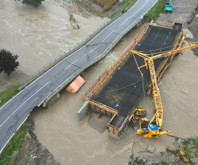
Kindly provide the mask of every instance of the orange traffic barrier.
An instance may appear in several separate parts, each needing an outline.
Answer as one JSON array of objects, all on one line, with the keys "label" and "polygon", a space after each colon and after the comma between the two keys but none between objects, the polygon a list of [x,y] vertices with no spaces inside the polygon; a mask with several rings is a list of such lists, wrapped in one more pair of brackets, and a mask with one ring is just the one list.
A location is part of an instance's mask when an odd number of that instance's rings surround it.
[{"label": "orange traffic barrier", "polygon": [[66,89],[66,91],[70,92],[71,93],[76,93],[81,87],[85,82],[85,81],[80,75],[77,77],[76,78]]}]

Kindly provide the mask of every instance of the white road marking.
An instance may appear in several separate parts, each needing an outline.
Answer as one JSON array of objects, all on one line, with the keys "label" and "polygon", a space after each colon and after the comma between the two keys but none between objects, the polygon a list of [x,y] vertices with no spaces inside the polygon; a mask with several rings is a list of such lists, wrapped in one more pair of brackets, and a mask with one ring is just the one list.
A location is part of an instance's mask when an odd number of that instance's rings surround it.
[{"label": "white road marking", "polygon": [[[65,70],[70,67],[70,66],[74,64],[84,56],[87,56],[88,54],[86,54],[82,56],[71,64],[64,69]],[[100,42],[102,42],[106,40],[114,31],[115,33],[114,29],[113,31],[110,32],[112,33],[108,33],[110,34],[106,37],[105,38],[105,39]],[[67,79],[57,87],[54,91],[64,84],[65,82],[66,81],[67,81],[70,77]],[[89,51],[89,55],[90,53],[97,49],[99,45],[97,47],[90,52]],[[119,34],[115,40],[117,40],[120,36]],[[108,47],[102,52],[104,52],[110,47]],[[138,12],[140,10],[139,8]],[[47,96],[48,97],[50,94]],[[148,1],[149,0],[147,0],[147,1]],[[143,7],[144,7],[144,6],[143,5]],[[141,6],[141,8],[142,8],[142,7]],[[127,20],[128,20],[128,19],[127,18]]]},{"label": "white road marking", "polygon": [[[74,65],[75,62],[77,62],[80,58],[74,61],[73,63],[70,63],[71,64],[64,68],[64,70],[65,70],[70,67],[71,65]],[[66,61],[66,62],[68,62]],[[69,62],[68,63],[69,63]]]},{"label": "white road marking", "polygon": [[[31,83],[26,87],[25,88],[25,89],[29,87],[33,84],[36,83],[36,82],[50,71],[55,68],[55,67],[63,62],[68,58],[69,58],[69,56],[63,59],[63,60],[59,62],[55,65],[49,69],[49,70],[44,73],[39,77]],[[2,106],[1,105],[0,109],[1,111],[4,106],[5,106],[18,95],[24,91],[24,89],[21,91],[7,102]],[[65,70],[80,59],[82,58],[78,58],[78,59],[64,69]],[[115,31],[112,31],[105,39],[101,41],[101,42],[105,41],[108,36],[113,32]],[[89,53],[89,54],[97,49],[99,45],[95,48],[95,49],[90,52]],[[81,48],[84,48],[82,47],[76,51],[75,52],[79,51]],[[94,39],[98,34],[93,38]],[[105,28],[101,31],[102,32]],[[84,56],[87,55],[86,53]],[[73,51],[72,55],[74,53]]]},{"label": "white road marking", "polygon": [[[68,66],[63,70],[65,70],[70,67],[70,66],[74,64],[81,59],[83,58],[81,57],[87,56],[98,48],[100,44],[90,52],[87,54],[82,55],[82,56]],[[108,36],[104,38],[101,42],[105,41],[114,31],[114,29],[112,32],[107,35]],[[106,50],[106,49],[105,48],[105,50]],[[66,60],[66,62],[67,62],[67,61]]]},{"label": "white road marking", "polygon": [[10,99],[10,100],[0,107],[0,110],[2,110],[2,108],[6,105],[18,95],[23,92],[23,90],[21,91],[16,95]]},{"label": "white road marking", "polygon": [[[69,58],[69,56],[65,58],[63,58],[65,59],[61,61],[55,65],[43,74],[38,78],[28,85],[25,89],[29,87],[34,83],[35,83],[46,74],[51,70],[57,66],[59,64],[63,62],[68,58]],[[22,91],[21,91],[6,103],[2,106],[1,105],[0,110],[5,106],[18,95],[24,91],[23,89]],[[129,19],[135,14],[143,7],[145,6],[145,2],[144,5],[139,9],[131,16],[122,23],[121,25],[127,21]],[[78,59],[64,69],[65,70],[68,68],[80,59],[82,58],[80,58]],[[100,42],[102,42],[106,40],[106,38],[107,38],[115,31],[112,31],[105,39]],[[99,44],[97,47],[87,54],[93,53],[92,52],[94,51],[98,48]],[[76,52],[77,52],[83,48],[82,46],[81,48],[72,53],[72,54]],[[96,38],[97,35],[98,37],[99,33],[98,33],[93,39]],[[88,55],[86,54],[82,56]],[[102,32],[105,28],[101,31]],[[117,36],[116,40],[118,38]],[[106,48],[105,51],[107,50]]]},{"label": "white road marking", "polygon": [[0,151],[0,155],[1,153],[5,147],[14,135],[16,133],[13,133],[5,144]]},{"label": "white road marking", "polygon": [[[61,63],[65,61],[63,60],[65,60],[71,56],[68,56],[66,57],[61,61],[56,64],[47,71],[44,73],[39,77],[27,86],[26,88],[30,86],[37,81],[51,70],[57,66],[55,65],[57,65]],[[98,34],[95,34],[97,35],[90,40],[90,41],[85,44],[85,45],[89,43],[94,39],[97,38],[98,35],[103,32],[106,28],[105,26],[105,28],[101,30]],[[72,54],[76,53],[85,47],[83,45],[82,47],[70,54]],[[111,23],[112,24],[114,21]]]},{"label": "white road marking", "polygon": [[28,115],[18,127],[16,130],[17,132],[18,130],[24,122],[25,122],[29,115]]},{"label": "white road marking", "polygon": [[[27,86],[25,89],[29,87],[33,84],[35,83],[46,74],[51,70],[57,66],[57,65],[61,64],[65,60],[71,56],[69,56],[65,58],[61,61],[54,65],[54,66],[44,73],[39,77]],[[0,127],[9,119],[12,114],[13,114],[22,106],[28,101],[37,93],[43,88],[51,82],[49,82],[46,84],[36,92],[30,97],[22,104],[4,121],[0,126]],[[12,100],[22,92],[25,90],[20,91],[16,96],[15,96],[11,99],[5,104],[1,107],[0,106],[0,110]],[[144,6],[145,6],[145,2],[144,5],[131,16],[124,21],[121,25],[123,24],[135,14]],[[87,44],[91,42],[94,39],[103,31],[107,28],[106,27],[93,38],[88,42],[87,43]],[[0,151],[0,154],[4,148],[10,140],[14,134],[14,132],[11,137],[10,137],[6,143]],[[73,64],[77,62],[80,58],[78,59],[64,69],[65,70],[71,66]],[[84,46],[80,48],[72,53],[73,54],[79,51],[84,48]],[[92,52],[89,52],[89,54],[96,50],[98,47],[98,46],[93,50],[90,51]],[[113,32],[113,30],[105,39],[100,42],[102,42]],[[61,85],[65,83],[63,82],[62,84],[58,86],[55,90],[61,86]],[[106,51],[109,47],[104,50]],[[134,5],[137,5],[135,4],[139,1],[137,1]],[[119,35],[116,39],[116,41],[118,37],[120,37]],[[66,82],[69,78],[65,80]],[[111,24],[115,22],[113,20],[113,22]],[[86,53],[84,56],[87,55]],[[17,128],[18,129],[21,125]],[[26,119],[23,121],[24,122]]]},{"label": "white road marking", "polygon": [[[140,10],[146,5],[146,1],[142,7],[141,7],[134,13],[128,18],[119,25],[120,26],[121,26],[132,17],[138,12],[140,11],[138,10]],[[145,0],[147,1],[149,0]]]},{"label": "white road marking", "polygon": [[50,81],[47,83],[37,91],[31,96],[22,104],[14,111],[1,123],[0,127],[2,127],[2,126],[14,113],[28,101],[36,94],[42,89],[50,83]]},{"label": "white road marking", "polygon": [[[14,132],[5,144],[0,151],[0,155],[1,153],[5,147],[14,135],[15,134]],[[16,130],[17,132],[18,130],[24,122],[25,122],[29,115],[28,115],[18,127]]]}]

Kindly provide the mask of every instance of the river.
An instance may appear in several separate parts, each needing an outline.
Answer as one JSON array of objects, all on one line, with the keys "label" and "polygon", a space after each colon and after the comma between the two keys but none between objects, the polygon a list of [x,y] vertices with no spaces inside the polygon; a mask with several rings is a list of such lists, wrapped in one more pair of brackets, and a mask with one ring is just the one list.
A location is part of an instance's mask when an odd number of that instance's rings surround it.
[{"label": "river", "polygon": [[41,70],[51,62],[52,62],[62,54],[72,48],[76,45],[82,41],[106,22],[109,19],[92,16],[88,18],[78,15],[74,14],[74,17],[77,21],[80,27],[80,30],[73,29],[69,21],[69,17],[66,10],[62,7],[55,1],[45,0],[42,6],[36,9],[22,4],[20,1],[8,0],[0,0],[0,19],[1,23],[0,30],[0,49],[4,48],[11,51],[19,56],[18,60],[20,64],[19,68],[14,72],[10,78],[10,81],[7,81],[2,73],[0,75],[0,83],[1,87],[0,91],[4,90],[26,79],[30,76],[36,73]]},{"label": "river", "polygon": [[[77,94],[70,94],[65,91],[61,92],[61,99],[51,102],[47,109],[40,108],[33,111],[31,117],[35,123],[35,132],[39,140],[53,155],[55,159],[63,165],[74,165],[78,164],[83,165],[121,165],[126,164],[133,150],[137,156],[139,151],[145,151],[148,144],[155,146],[157,151],[164,151],[166,147],[171,145],[173,141],[171,137],[164,136],[159,139],[144,139],[143,137],[136,135],[135,131],[129,127],[119,141],[108,136],[106,125],[110,118],[103,116],[99,118],[97,114],[92,113],[87,116],[81,121],[77,120],[76,113],[82,104],[81,99],[84,93],[88,91],[97,79],[110,65],[114,63],[125,50],[142,28],[131,31],[125,36],[107,57],[85,71],[82,75],[86,82]],[[5,48],[19,55],[20,67],[13,74],[10,81],[5,80],[2,73],[0,79],[1,90],[7,87],[23,80],[37,71],[64,52],[67,51],[91,33],[109,19],[92,16],[87,18],[79,15],[74,15],[80,26],[80,30],[75,30],[71,27],[66,10],[54,1],[45,0],[42,6],[36,9],[23,5],[19,2],[12,0],[0,0],[0,18],[1,22],[0,31],[0,48]],[[182,137],[197,136],[196,128],[198,113],[196,109],[198,108],[197,96],[198,72],[191,72],[197,69],[197,58],[193,55],[191,51],[187,51],[183,56],[179,56],[174,62],[172,67],[166,73],[160,84],[162,99],[164,105],[164,130],[169,129],[176,135]],[[153,104],[151,97],[146,97],[146,107],[152,114]]]}]

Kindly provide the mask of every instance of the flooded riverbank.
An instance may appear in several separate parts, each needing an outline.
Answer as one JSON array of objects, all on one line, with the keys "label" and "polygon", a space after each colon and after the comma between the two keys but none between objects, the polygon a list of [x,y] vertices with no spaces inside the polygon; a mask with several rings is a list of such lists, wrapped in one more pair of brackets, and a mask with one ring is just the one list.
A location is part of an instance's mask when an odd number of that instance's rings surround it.
[{"label": "flooded riverbank", "polygon": [[[60,163],[64,165],[71,164],[76,164],[89,165],[94,164],[98,165],[102,164],[109,165],[114,165],[127,164],[127,161],[132,152],[137,156],[145,152],[148,145],[156,146],[156,152],[165,151],[166,147],[171,146],[175,139],[167,136],[163,136],[158,139],[146,139],[141,136],[136,135],[135,131],[130,126],[126,131],[119,141],[115,140],[108,136],[106,128],[106,124],[110,118],[103,116],[100,119],[98,114],[92,113],[86,117],[81,121],[77,121],[76,112],[82,104],[81,98],[85,92],[89,89],[106,68],[118,58],[126,48],[131,41],[135,34],[139,32],[137,30],[130,33],[116,47],[107,57],[94,66],[89,69],[83,74],[86,81],[86,83],[77,94],[70,94],[63,91],[60,99],[51,103],[47,109],[39,109],[32,113],[31,117],[35,122],[35,131],[41,143],[49,149],[49,150]],[[197,104],[197,93],[196,95],[198,79],[192,80],[195,75],[191,75],[191,71],[196,69],[198,61],[195,60],[198,58],[193,55],[192,51],[186,51],[183,56],[177,57],[170,68],[164,76],[160,83],[161,94],[164,107],[164,115],[163,130],[171,130],[175,136],[186,138],[192,136],[198,136],[197,132],[195,131],[198,114],[196,110]],[[154,113],[153,106],[154,108],[152,97],[147,96],[144,103],[139,103],[146,109],[148,113],[147,117],[150,119]],[[189,123],[181,122],[184,120],[189,121]]]},{"label": "flooded riverbank", "polygon": [[47,109],[39,109],[32,113],[31,117],[35,122],[35,132],[38,138],[42,144],[48,148],[50,152],[54,155],[55,159],[59,161],[63,165],[72,164],[93,165],[91,164],[99,165],[104,164],[113,165],[122,164],[126,163],[131,153],[131,149],[132,139],[137,136],[134,131],[129,128],[120,141],[115,140],[108,136],[106,128],[106,125],[110,118],[103,116],[100,118],[98,118],[98,114],[93,113],[86,117],[82,121],[78,121],[76,115],[77,110],[81,107],[82,103],[81,99],[84,93],[88,91],[90,87],[94,84],[97,79],[109,66],[115,62],[122,53],[126,50],[128,46],[132,41],[134,39],[135,35],[139,33],[141,29],[139,29],[131,32],[121,40],[121,41],[111,53],[97,64],[85,71],[83,75],[86,81],[85,85],[83,86],[77,94],[71,94],[66,92],[62,92],[60,99],[50,104]]},{"label": "flooded riverbank", "polygon": [[55,1],[47,0],[43,2],[43,5],[38,8],[32,8],[22,4],[20,1],[6,0],[0,0],[0,19],[1,23],[0,30],[0,49],[4,48],[9,50],[20,57],[18,59],[20,64],[19,68],[11,75],[11,79],[7,81],[2,73],[0,75],[0,84],[1,86],[0,91],[12,86],[24,80],[33,74],[42,69],[55,59],[65,52],[72,48],[77,44],[84,40],[87,37],[94,31],[108,20],[107,18],[101,18],[93,16],[85,17],[78,15],[73,14],[80,27],[80,30],[73,29],[69,21],[69,17],[66,9],[62,7]]},{"label": "flooded riverbank", "polygon": [[[145,139],[141,136],[136,135],[135,131],[129,127],[119,141],[115,140],[108,136],[106,126],[109,118],[104,116],[99,118],[98,114],[92,113],[85,117],[82,121],[78,121],[76,115],[77,110],[81,107],[82,103],[81,99],[84,93],[87,92],[97,79],[122,54],[135,37],[141,30],[141,28],[132,31],[123,38],[112,52],[108,56],[86,71],[82,74],[86,82],[77,94],[70,94],[64,91],[61,94],[61,98],[51,103],[47,109],[40,108],[33,111],[31,117],[35,123],[35,132],[39,140],[53,155],[55,159],[63,165],[73,164],[90,165],[114,165],[127,164],[128,159],[133,151],[137,156],[146,150],[148,143],[156,147],[156,152],[161,151],[165,151],[166,147],[172,145],[173,139],[167,136],[163,136],[159,139]],[[35,9],[22,5],[21,2],[0,0],[0,18],[3,23],[0,29],[1,47],[9,50],[19,55],[20,67],[13,74],[9,83],[1,74],[0,80],[1,90],[14,83],[19,82],[34,73],[55,58],[72,47],[96,29],[107,20],[96,17],[92,17],[86,18],[78,15],[74,15],[80,26],[80,31],[73,30],[68,19],[67,11],[54,1],[46,0],[40,8]],[[191,136],[198,136],[196,131],[196,126],[198,115],[196,108],[198,106],[197,99],[197,91],[198,75],[195,71],[198,64],[197,59],[190,50],[183,55],[176,58],[171,67],[164,76],[159,85],[161,90],[162,99],[164,106],[164,120],[163,129],[172,131],[174,135],[185,138]],[[144,108],[149,112],[148,118],[153,115],[153,104],[152,97],[146,97]]]}]

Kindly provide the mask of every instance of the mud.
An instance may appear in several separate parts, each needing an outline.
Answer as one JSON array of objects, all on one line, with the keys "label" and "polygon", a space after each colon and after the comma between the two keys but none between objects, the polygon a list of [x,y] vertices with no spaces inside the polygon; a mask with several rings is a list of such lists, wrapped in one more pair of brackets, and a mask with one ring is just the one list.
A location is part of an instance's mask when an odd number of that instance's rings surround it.
[{"label": "mud", "polygon": [[[197,101],[196,101],[198,97],[197,92],[198,88],[196,84],[198,83],[198,74],[196,73],[198,62],[196,55],[196,51],[192,52],[194,51],[189,50],[182,53],[182,54],[175,58],[172,64],[168,70],[167,70],[159,84],[164,110],[163,130],[168,130],[172,131],[173,135],[180,138],[186,139],[190,137],[197,137],[198,135],[196,129],[196,124],[198,120],[198,113],[196,109],[198,105]],[[148,139],[140,138],[135,141],[132,152],[135,159],[141,159],[145,162],[142,164],[146,164],[159,163],[160,161],[164,161],[167,163],[184,164],[186,163],[181,162],[179,158],[172,155],[166,152],[166,148],[174,147],[175,138],[167,136],[163,136],[156,140],[154,139]],[[170,14],[161,16],[157,19],[160,21],[169,22],[170,19],[173,23],[173,18],[178,18],[178,13],[180,18],[184,18],[184,27],[189,39],[194,41],[198,41],[197,34],[197,17],[193,18],[191,23],[187,24],[188,19],[186,19],[186,10],[183,10],[183,14],[175,11],[170,17]],[[147,116],[150,120],[154,112],[154,106],[152,96],[148,96],[139,104],[147,110]],[[175,3],[194,5],[193,9],[192,7],[189,13],[194,13],[196,5],[198,1],[172,1]],[[149,144],[153,146],[157,149],[153,154],[147,152],[146,149]],[[165,19],[165,16],[168,16],[170,18]]]},{"label": "mud", "polygon": [[91,16],[91,13],[82,6],[77,3],[76,2],[78,1],[63,0],[55,0],[59,5],[60,6],[67,10],[68,10],[72,13],[81,14],[79,15],[86,16]]},{"label": "mud", "polygon": [[22,145],[17,153],[15,153],[13,157],[15,156],[14,160],[13,160],[12,164],[21,165],[45,165],[43,164],[52,165],[60,165],[60,163],[55,160],[53,156],[48,150],[48,149],[43,146],[38,140],[36,136],[33,132],[34,128],[33,129],[34,125],[33,121],[29,120],[27,122],[29,126],[30,131],[26,135],[24,139],[23,140]]},{"label": "mud", "polygon": [[131,153],[131,149],[132,137],[138,136],[129,128],[122,138],[122,140],[118,141],[108,136],[106,128],[106,125],[110,118],[102,115],[100,118],[98,114],[92,113],[87,116],[81,121],[77,121],[76,113],[82,104],[81,99],[84,93],[88,91],[102,73],[114,63],[118,58],[124,52],[135,37],[141,30],[141,28],[133,31],[123,38],[119,44],[113,49],[109,55],[92,67],[91,67],[83,73],[83,77],[86,81],[85,85],[81,88],[79,92],[75,94],[71,94],[64,91],[61,93],[61,97],[60,99],[50,103],[47,110],[39,109],[32,113],[31,116],[35,123],[35,132],[40,142],[49,149],[50,152],[54,155],[55,159],[59,161],[62,165],[73,164],[99,165],[104,164],[112,165],[123,164],[127,162],[129,157]]},{"label": "mud", "polygon": [[[62,165],[72,164],[91,165],[102,165],[100,164],[113,165],[128,164],[128,160],[132,152],[137,157],[145,151],[149,144],[157,148],[154,154],[165,151],[165,147],[173,145],[175,139],[167,136],[163,136],[159,139],[145,139],[141,136],[136,135],[135,131],[129,127],[119,141],[109,137],[105,126],[110,118],[103,116],[99,118],[98,114],[92,113],[87,116],[81,121],[77,120],[76,113],[82,104],[81,99],[84,93],[88,91],[98,78],[121,55],[139,32],[141,27],[127,34],[110,54],[105,58],[83,73],[83,78],[87,81],[77,94],[72,94],[62,91],[60,99],[50,103],[48,109],[37,109],[32,112],[31,117],[35,122],[35,133],[38,139],[52,154],[57,161]],[[46,0],[40,8],[36,12],[34,9],[25,7],[18,2],[2,0],[0,3],[0,17],[4,24],[0,28],[0,41],[2,48],[6,48],[19,55],[21,66],[15,73],[19,72],[26,77],[37,71],[37,69],[48,63],[64,51],[70,48],[76,43],[89,34],[106,20],[95,17],[87,18],[75,15],[80,24],[80,31],[76,31],[72,29],[68,20],[68,15],[64,8],[60,8],[59,3]],[[163,129],[172,131],[174,135],[184,138],[192,136],[198,136],[196,125],[198,121],[198,113],[196,108],[198,107],[197,96],[198,73],[196,72],[198,63],[197,58],[192,51],[187,51],[176,58],[171,66],[165,74],[159,85],[161,90],[162,100],[164,107],[164,118]],[[141,104],[148,112],[149,120],[154,112],[153,107],[153,101],[151,96],[147,96]],[[36,150],[25,148],[26,144],[24,142],[24,154],[31,159],[29,153]],[[5,88],[5,82],[1,82],[3,77],[0,78],[1,89]],[[45,148],[42,148],[37,156],[42,157],[42,152],[45,152]],[[169,19],[169,15],[163,16],[160,20]],[[36,146],[41,144],[27,140],[31,143]],[[47,165],[47,160],[44,160],[39,162]],[[192,31],[193,35],[197,30]],[[18,160],[22,162],[23,158]],[[26,160],[29,162],[35,160]],[[22,158],[23,154],[19,156]]]},{"label": "mud", "polygon": [[[108,7],[108,10],[105,6],[101,5],[98,3],[92,0],[83,1],[83,4],[81,1],[77,0],[75,0],[76,4],[77,4],[85,9],[94,15],[99,15],[101,17],[107,17],[111,18],[112,16],[120,6],[120,2],[118,1],[115,2],[115,0],[111,5],[110,3],[111,7]],[[107,2],[101,2],[104,3],[109,3]]]},{"label": "mud", "polygon": [[85,17],[74,13],[74,17],[77,21],[80,27],[80,30],[73,29],[69,21],[69,17],[66,8],[60,7],[61,4],[53,0],[54,1],[47,0],[43,2],[43,5],[38,8],[32,8],[22,4],[20,1],[12,1],[0,0],[0,19],[1,23],[0,30],[0,49],[4,48],[9,50],[20,57],[18,59],[20,65],[18,68],[11,76],[9,81],[5,80],[3,73],[0,74],[0,91],[2,91],[29,78],[31,75],[35,74],[40,70],[47,66],[62,54],[73,48],[77,44],[81,42],[92,33],[97,30],[97,28],[103,25],[108,19],[94,16]]},{"label": "mud", "polygon": [[174,0],[173,3],[174,9],[173,13],[167,13],[160,16],[157,20],[161,22],[165,22],[172,23],[177,20],[184,21],[186,23],[190,22],[192,19],[195,13],[195,10],[198,6],[198,0]]},{"label": "mud", "polygon": [[[126,131],[119,141],[115,140],[108,136],[105,126],[108,122],[108,118],[103,116],[99,118],[98,114],[92,113],[79,122],[77,119],[75,114],[80,107],[82,103],[80,100],[83,95],[94,83],[110,64],[114,63],[117,58],[122,54],[134,37],[135,33],[138,33],[140,29],[138,31],[134,31],[125,36],[124,38],[109,55],[97,64],[83,73],[86,83],[76,95],[63,92],[60,100],[51,103],[48,109],[44,110],[41,109],[33,112],[31,117],[35,120],[35,132],[42,144],[44,144],[59,162],[64,165],[69,164],[97,164],[95,165],[106,164],[111,165],[124,164],[128,164],[128,160],[133,150],[134,156],[140,156],[146,149],[148,145],[153,145],[156,149],[154,154],[165,151],[167,146],[173,146],[174,138],[167,136],[163,136],[158,139],[145,139],[141,136],[138,136],[133,129],[129,128]],[[187,51],[175,59],[172,65],[167,71],[159,85],[161,90],[162,99],[164,107],[164,117],[163,130],[171,130],[175,136],[186,138],[190,136],[198,136],[196,131],[196,126],[198,114],[196,110],[197,105],[197,86],[198,80],[194,77],[198,77],[197,73],[192,71],[197,69],[197,58],[193,55],[192,51]],[[152,96],[147,96],[140,105],[142,105],[148,112],[148,118],[150,119],[154,112]]]}]

